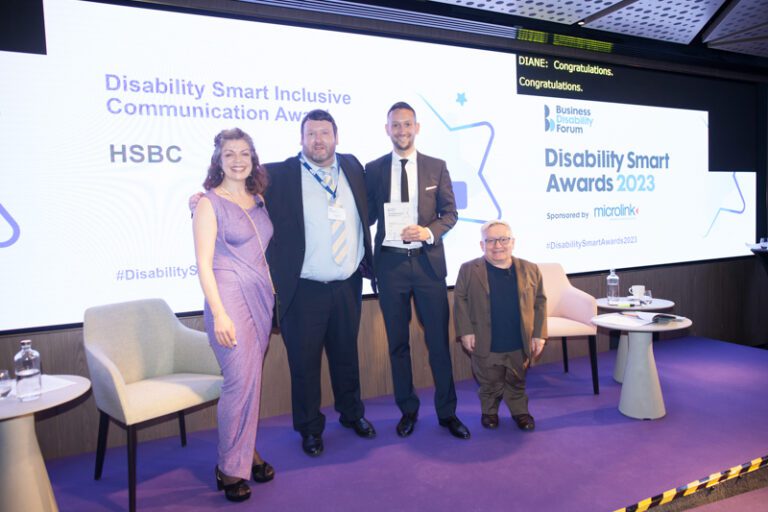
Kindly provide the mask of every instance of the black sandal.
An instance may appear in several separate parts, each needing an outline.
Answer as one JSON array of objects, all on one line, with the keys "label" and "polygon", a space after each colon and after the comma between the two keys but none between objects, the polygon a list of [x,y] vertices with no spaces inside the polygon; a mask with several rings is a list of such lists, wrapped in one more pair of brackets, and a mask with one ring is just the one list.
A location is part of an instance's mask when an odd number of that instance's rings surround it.
[{"label": "black sandal", "polygon": [[241,502],[249,499],[251,495],[251,491],[245,480],[241,479],[231,484],[225,484],[223,480],[223,475],[220,471],[217,465],[215,471],[217,486],[217,490],[224,490],[226,499],[235,502]]},{"label": "black sandal", "polygon": [[273,480],[275,475],[275,471],[273,467],[267,462],[263,460],[262,464],[252,464],[252,478],[254,482],[261,483],[265,483]]}]

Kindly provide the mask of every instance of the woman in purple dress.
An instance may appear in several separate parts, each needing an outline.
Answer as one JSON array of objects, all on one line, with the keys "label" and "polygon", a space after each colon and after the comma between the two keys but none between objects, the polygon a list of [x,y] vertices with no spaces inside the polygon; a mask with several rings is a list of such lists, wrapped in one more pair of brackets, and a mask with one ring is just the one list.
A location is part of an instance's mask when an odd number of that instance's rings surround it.
[{"label": "woman in purple dress", "polygon": [[224,377],[218,408],[218,463],[215,470],[218,489],[224,491],[229,501],[244,501],[250,497],[251,492],[246,480],[252,477],[255,482],[265,482],[274,478],[274,469],[261,458],[255,447],[258,423],[263,360],[270,338],[274,293],[265,254],[273,229],[261,195],[267,184],[266,170],[260,165],[251,136],[236,128],[222,131],[214,139],[215,146],[204,187],[207,191],[196,207],[193,224],[196,255],[200,282],[205,296],[204,319],[208,336]]}]

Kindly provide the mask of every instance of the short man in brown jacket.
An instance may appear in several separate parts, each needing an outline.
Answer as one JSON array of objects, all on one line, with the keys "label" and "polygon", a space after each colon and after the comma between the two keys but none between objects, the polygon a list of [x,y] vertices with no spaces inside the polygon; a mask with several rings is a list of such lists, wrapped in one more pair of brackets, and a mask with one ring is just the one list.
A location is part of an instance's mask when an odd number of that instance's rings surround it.
[{"label": "short man in brown jacket", "polygon": [[456,331],[464,347],[471,355],[473,371],[480,385],[478,393],[481,401],[482,415],[481,424],[487,428],[496,428],[499,422],[498,409],[502,397],[519,429],[527,431],[535,429],[535,422],[528,409],[528,398],[525,392],[525,376],[531,361],[541,355],[546,341],[546,298],[541,274],[536,264],[512,256],[515,241],[508,223],[500,220],[486,222],[481,228],[482,238],[480,244],[485,256],[464,263],[460,269],[454,292],[454,316]]}]

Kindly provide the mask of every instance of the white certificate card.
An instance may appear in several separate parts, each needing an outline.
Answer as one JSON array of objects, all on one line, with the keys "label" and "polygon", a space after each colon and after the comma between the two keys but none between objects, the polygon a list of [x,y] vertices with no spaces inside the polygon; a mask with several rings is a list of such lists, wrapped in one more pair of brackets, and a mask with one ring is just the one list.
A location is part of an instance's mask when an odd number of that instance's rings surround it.
[{"label": "white certificate card", "polygon": [[386,229],[385,236],[385,240],[392,241],[398,241],[402,240],[401,234],[404,228],[413,223],[411,215],[411,207],[409,202],[401,203],[402,202],[395,203],[389,202],[384,204],[384,218]]}]

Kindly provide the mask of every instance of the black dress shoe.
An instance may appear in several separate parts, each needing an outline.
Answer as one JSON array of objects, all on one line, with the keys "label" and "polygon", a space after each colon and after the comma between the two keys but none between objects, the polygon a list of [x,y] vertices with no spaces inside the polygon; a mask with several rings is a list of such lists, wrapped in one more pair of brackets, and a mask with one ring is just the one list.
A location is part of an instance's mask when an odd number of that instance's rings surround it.
[{"label": "black dress shoe", "polygon": [[253,481],[259,483],[265,483],[270,481],[274,479],[275,473],[274,468],[267,462],[263,460],[262,464],[253,464],[251,473]]},{"label": "black dress shoe", "polygon": [[217,490],[224,490],[226,499],[235,502],[241,502],[249,499],[251,495],[251,491],[245,480],[240,479],[233,483],[229,484],[225,484],[223,480],[223,475],[220,471],[217,465],[215,471],[217,486]]},{"label": "black dress shoe", "polygon": [[324,448],[322,439],[321,434],[307,434],[302,436],[302,448],[305,453],[310,456],[316,457],[322,454]]},{"label": "black dress shoe", "polygon": [[514,415],[513,418],[519,428],[524,431],[531,431],[535,429],[535,422],[533,417],[529,414]]},{"label": "black dress shoe", "polygon": [[352,428],[359,437],[371,439],[376,437],[376,432],[372,424],[368,420],[362,417],[354,421],[349,422],[342,419],[339,420],[342,425],[347,428]]},{"label": "black dress shoe", "polygon": [[451,416],[451,417],[443,419],[439,419],[439,424],[444,427],[447,427],[452,435],[458,438],[465,439],[470,439],[470,433],[466,426],[455,416]]},{"label": "black dress shoe", "polygon": [[401,418],[396,427],[396,431],[398,436],[403,437],[407,437],[413,433],[418,416],[417,412],[412,413],[404,413]]},{"label": "black dress shoe", "polygon": [[497,414],[482,414],[481,419],[481,423],[484,428],[491,429],[496,429],[499,424],[499,418]]}]

